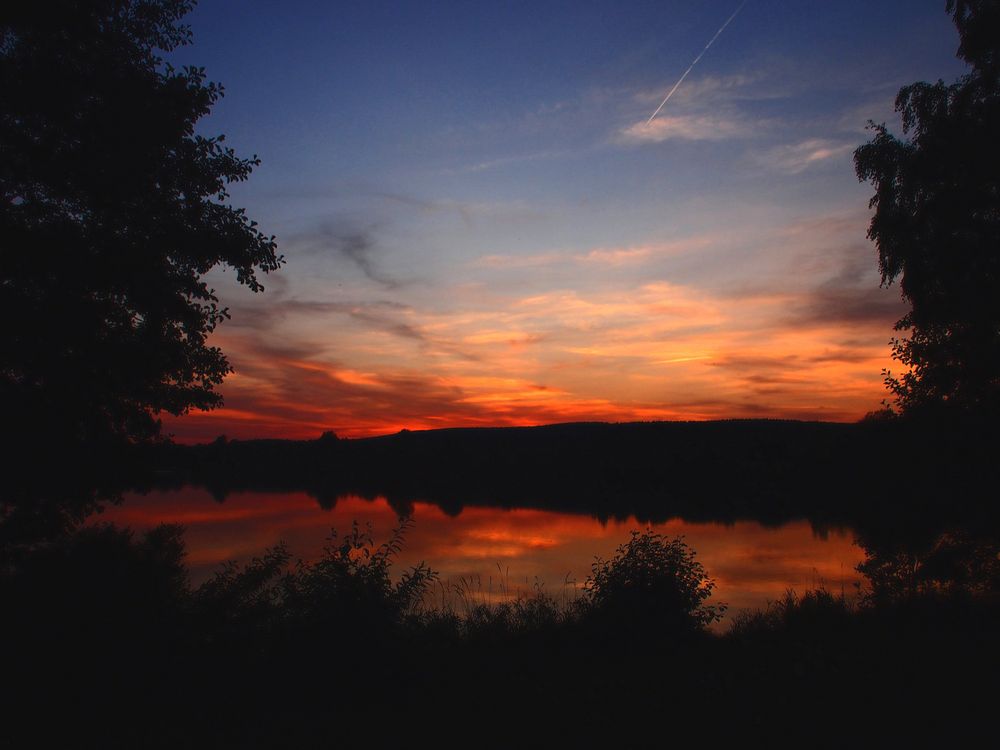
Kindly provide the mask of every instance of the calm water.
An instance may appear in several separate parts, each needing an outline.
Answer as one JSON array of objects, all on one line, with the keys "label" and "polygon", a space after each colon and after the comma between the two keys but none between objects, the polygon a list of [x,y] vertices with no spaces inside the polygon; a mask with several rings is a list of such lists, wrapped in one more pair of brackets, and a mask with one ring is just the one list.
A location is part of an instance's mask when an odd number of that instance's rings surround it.
[{"label": "calm water", "polygon": [[[397,572],[424,560],[439,573],[447,591],[456,584],[472,591],[477,600],[502,598],[504,586],[509,595],[541,588],[557,598],[572,598],[583,584],[596,555],[609,558],[632,530],[646,527],[635,520],[601,522],[589,516],[531,509],[508,510],[469,506],[451,517],[435,505],[414,503],[413,524],[398,560]],[[396,513],[383,498],[372,500],[349,496],[339,498],[332,509],[324,509],[307,493],[233,493],[220,504],[205,489],[190,487],[179,490],[127,495],[124,504],[110,508],[97,518],[142,530],[165,522],[185,525],[188,561],[194,584],[205,580],[226,561],[245,561],[283,540],[296,558],[311,559],[320,555],[332,527],[346,533],[354,521],[373,524],[376,543],[384,541],[398,521]],[[712,601],[729,604],[729,616],[742,609],[765,606],[791,588],[800,592],[821,584],[834,591],[851,594],[860,578],[854,567],[865,558],[849,530],[835,530],[818,535],[807,521],[794,522],[775,528],[748,521],[725,524],[671,520],[652,527],[667,536],[683,535],[717,585]]]}]

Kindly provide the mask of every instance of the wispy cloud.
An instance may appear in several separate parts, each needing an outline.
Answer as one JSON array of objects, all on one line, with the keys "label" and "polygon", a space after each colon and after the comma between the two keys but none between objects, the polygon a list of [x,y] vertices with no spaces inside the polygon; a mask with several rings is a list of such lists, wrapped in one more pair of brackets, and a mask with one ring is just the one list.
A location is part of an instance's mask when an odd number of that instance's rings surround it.
[{"label": "wispy cloud", "polygon": [[705,55],[713,44],[740,12],[748,0],[743,0],[732,14],[709,40],[701,52],[695,57],[693,61],[669,91],[666,96],[649,118],[648,121],[652,122],[653,120],[677,91],[687,77],[698,63]]},{"label": "wispy cloud", "polygon": [[379,247],[375,237],[376,228],[372,226],[359,228],[350,222],[339,223],[331,221],[321,221],[312,229],[291,237],[286,244],[293,252],[334,262],[345,261],[362,273],[364,277],[386,289],[392,290],[400,286],[402,282],[385,271],[377,261]]},{"label": "wispy cloud", "polygon": [[755,157],[756,162],[762,166],[789,174],[798,174],[810,168],[834,161],[843,160],[852,152],[858,144],[822,138],[811,138],[796,143],[780,145],[760,152]]},{"label": "wispy cloud", "polygon": [[625,127],[619,131],[618,140],[624,144],[658,143],[670,140],[697,141],[725,140],[747,137],[755,133],[756,128],[754,124],[721,115],[700,114],[694,115],[679,114],[667,116],[661,115],[653,121],[639,121]]},{"label": "wispy cloud", "polygon": [[679,255],[706,247],[711,243],[714,235],[701,235],[669,241],[630,246],[614,247],[599,247],[584,251],[554,251],[530,254],[491,254],[480,257],[473,263],[474,267],[489,269],[527,269],[558,265],[576,266],[615,267],[635,265],[641,264],[651,259]]},{"label": "wispy cloud", "polygon": [[449,199],[428,199],[402,193],[378,191],[371,194],[388,202],[410,207],[425,213],[450,213],[457,214],[469,225],[477,218],[495,218],[518,219],[532,218],[544,215],[537,207],[520,200],[492,201],[472,201]]},{"label": "wispy cloud", "polygon": [[564,150],[549,150],[543,151],[508,155],[471,163],[455,169],[444,170],[446,174],[474,173],[503,168],[513,165],[560,158],[577,153]]},{"label": "wispy cloud", "polygon": [[549,252],[545,253],[520,255],[504,254],[491,254],[480,257],[473,264],[474,266],[489,269],[520,269],[535,268],[569,261],[572,257],[564,253]]},{"label": "wispy cloud", "polygon": [[[746,73],[730,75],[707,75],[685,82],[684,87],[678,90],[672,99],[676,106],[688,106],[696,102],[704,103],[709,102],[713,105],[741,100],[752,101],[779,98],[786,93],[774,89],[767,76],[761,71]],[[662,88],[642,89],[633,93],[633,98],[644,107],[657,104],[662,100],[663,92]]]},{"label": "wispy cloud", "polygon": [[751,103],[772,100],[784,96],[786,92],[775,89],[768,76],[761,72],[724,76],[706,76],[688,81],[670,97],[670,105],[651,120],[644,110],[663,99],[663,90],[644,89],[632,92],[627,118],[629,123],[617,130],[613,139],[617,143],[627,145],[664,142],[669,140],[688,141],[725,140],[757,136],[766,129],[768,123],[752,113]]},{"label": "wispy cloud", "polygon": [[637,247],[601,249],[595,249],[588,252],[574,255],[574,260],[584,265],[613,266],[629,265],[642,262],[660,249],[650,246],[641,246]]},{"label": "wispy cloud", "polygon": [[398,281],[390,277],[376,267],[372,257],[373,242],[370,234],[361,232],[342,235],[329,234],[331,248],[355,264],[364,274],[367,278],[387,288],[393,289],[400,285]]}]

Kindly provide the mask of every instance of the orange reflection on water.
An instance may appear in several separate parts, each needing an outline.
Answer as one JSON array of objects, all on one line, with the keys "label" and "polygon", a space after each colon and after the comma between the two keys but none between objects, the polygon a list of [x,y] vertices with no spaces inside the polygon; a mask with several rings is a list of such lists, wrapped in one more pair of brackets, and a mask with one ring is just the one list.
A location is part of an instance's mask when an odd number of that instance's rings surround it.
[{"label": "orange reflection on water", "polygon": [[[413,521],[397,563],[399,571],[423,561],[438,571],[447,591],[471,585],[482,600],[534,590],[538,586],[559,598],[576,596],[596,556],[609,558],[632,530],[645,527],[633,519],[603,523],[591,517],[547,510],[467,507],[457,516],[449,516],[435,505],[417,502],[413,508]],[[189,487],[181,490],[129,495],[122,505],[108,508],[100,519],[142,530],[164,523],[183,523],[193,583],[204,581],[226,561],[246,561],[282,540],[296,558],[308,560],[320,556],[332,528],[346,533],[354,522],[373,525],[377,543],[387,538],[397,521],[397,514],[385,499],[340,498],[332,509],[324,509],[307,493],[234,493],[220,504],[204,489]],[[792,588],[800,592],[820,585],[850,593],[859,577],[854,568],[865,557],[847,531],[833,531],[820,538],[806,520],[771,529],[750,520],[732,524],[694,523],[675,519],[652,527],[666,536],[683,536],[717,584],[712,601],[728,603],[730,614],[742,609],[766,606]]]}]

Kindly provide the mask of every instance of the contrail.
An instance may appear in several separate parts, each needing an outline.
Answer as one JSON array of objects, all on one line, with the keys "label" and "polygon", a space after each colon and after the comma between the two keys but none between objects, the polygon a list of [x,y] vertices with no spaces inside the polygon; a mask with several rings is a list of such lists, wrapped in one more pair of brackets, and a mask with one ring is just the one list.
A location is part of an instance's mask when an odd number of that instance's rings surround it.
[{"label": "contrail", "polygon": [[701,52],[694,60],[666,96],[647,121],[647,126],[653,120],[676,91],[691,71],[702,58],[715,41],[735,18],[745,5],[748,0],[743,0],[739,6],[726,21],[709,41]]}]

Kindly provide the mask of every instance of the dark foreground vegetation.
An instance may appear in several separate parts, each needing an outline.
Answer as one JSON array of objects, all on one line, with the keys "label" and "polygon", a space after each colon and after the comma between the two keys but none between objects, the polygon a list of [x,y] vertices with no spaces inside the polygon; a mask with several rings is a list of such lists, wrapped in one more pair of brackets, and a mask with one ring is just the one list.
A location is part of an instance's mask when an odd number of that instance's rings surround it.
[{"label": "dark foreground vegetation", "polygon": [[992,530],[977,524],[947,531],[929,527],[864,536],[866,585],[857,601],[822,590],[790,595],[763,612],[741,614],[721,636],[706,629],[725,609],[711,598],[713,581],[682,541],[638,531],[610,560],[598,560],[578,600],[562,603],[544,594],[504,597],[489,605],[457,592],[445,605],[427,606],[439,581],[426,565],[402,572],[391,567],[410,523],[406,519],[388,542],[376,546],[368,529],[356,528],[330,538],[325,557],[299,564],[279,545],[244,566],[230,566],[196,589],[187,579],[182,528],[165,525],[141,535],[105,524],[48,536],[43,542],[6,546],[1,580],[4,740],[14,747],[332,747],[350,744],[385,747],[421,741],[440,746],[651,746],[686,737],[709,746],[738,741],[818,746],[936,739],[957,742],[992,730],[996,670],[1000,665],[1000,547]]},{"label": "dark foreground vegetation", "polygon": [[[851,425],[768,422],[554,426],[544,428],[407,433],[369,440],[231,441],[188,447],[166,444],[114,453],[53,455],[33,464],[15,450],[7,452],[0,532],[0,638],[3,644],[3,738],[11,747],[326,747],[354,743],[384,747],[421,740],[450,746],[565,745],[648,746],[690,733],[709,745],[753,739],[775,744],[818,745],[933,738],[950,741],[992,730],[993,680],[1000,663],[1000,539],[995,502],[997,440],[988,422],[925,423],[891,420]],[[381,547],[361,528],[331,539],[325,558],[302,565],[279,545],[243,567],[228,567],[200,587],[188,581],[182,529],[164,526],[142,535],[84,519],[127,487],[208,482],[221,501],[236,489],[305,489],[327,504],[343,492],[388,496],[403,516],[415,500],[428,500],[456,514],[467,505],[551,507],[608,517],[791,520],[851,525],[867,555],[860,599],[819,590],[792,595],[763,612],[735,616],[721,633],[708,630],[722,609],[710,596],[712,579],[682,542],[640,533],[613,559],[598,564],[576,602],[511,595],[489,606],[458,591],[442,607],[433,570],[391,568],[407,527]]]}]

